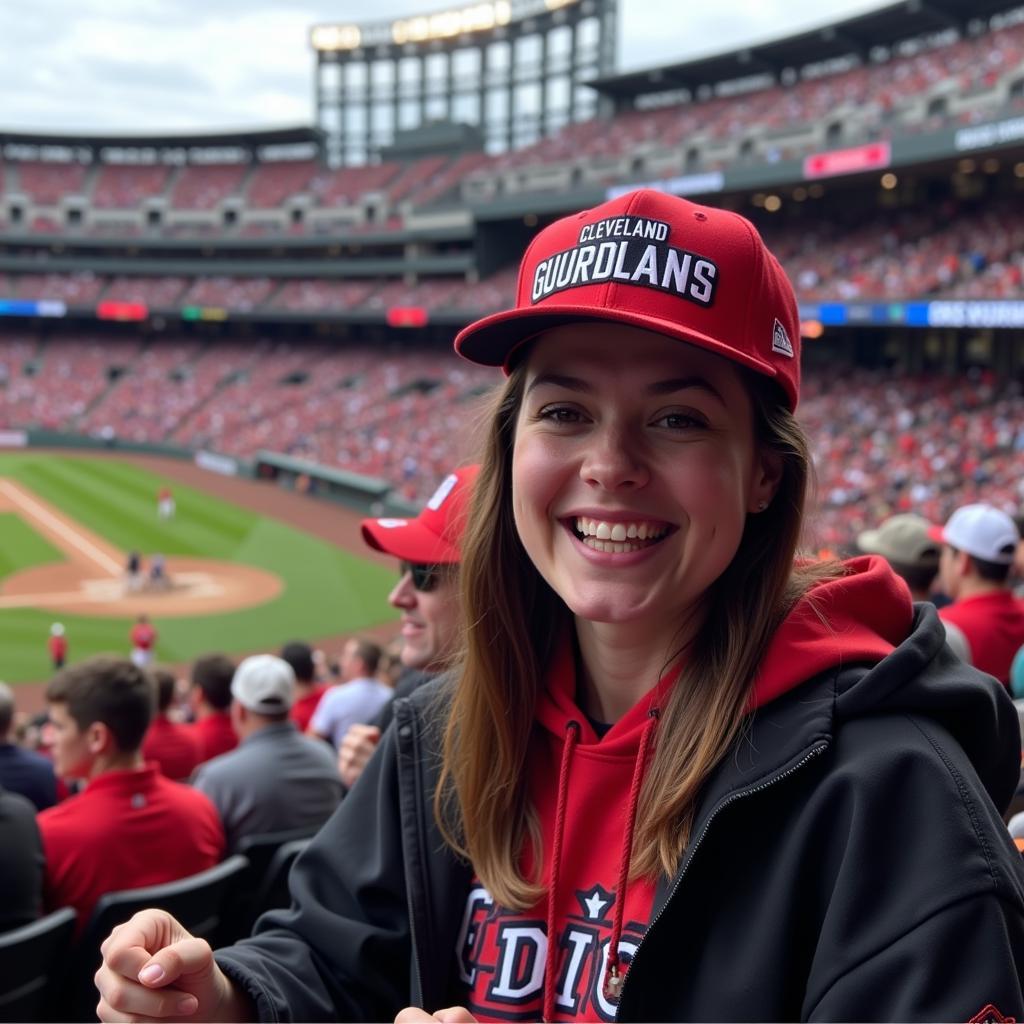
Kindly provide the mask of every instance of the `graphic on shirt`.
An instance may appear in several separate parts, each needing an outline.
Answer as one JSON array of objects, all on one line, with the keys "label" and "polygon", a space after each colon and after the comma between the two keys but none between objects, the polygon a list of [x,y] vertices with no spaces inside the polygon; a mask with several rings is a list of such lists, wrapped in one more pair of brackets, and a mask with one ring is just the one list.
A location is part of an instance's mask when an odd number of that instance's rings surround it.
[{"label": "graphic on shirt", "polygon": [[718,266],[708,258],[667,244],[670,226],[664,222],[643,217],[621,216],[585,225],[581,231],[577,245],[541,261],[535,268],[531,299],[533,303],[564,290],[602,282],[623,283],[647,287],[679,297],[704,307],[712,306],[719,275]]},{"label": "graphic on shirt", "polygon": [[989,1003],[984,1007],[974,1016],[970,1018],[968,1024],[1016,1024],[1015,1018],[1004,1016],[993,1004]]},{"label": "graphic on shirt", "polygon": [[[512,912],[496,905],[485,887],[475,881],[468,895],[456,949],[460,979],[467,989],[466,1007],[481,1019],[518,1021],[539,1020],[542,1008],[547,945],[546,922],[538,911]],[[559,931],[555,1006],[558,1020],[614,1020],[617,1007],[603,992],[616,894],[597,884],[587,889],[574,890],[578,911],[569,915]],[[624,925],[619,945],[622,965],[627,968],[647,926],[632,920]]]}]

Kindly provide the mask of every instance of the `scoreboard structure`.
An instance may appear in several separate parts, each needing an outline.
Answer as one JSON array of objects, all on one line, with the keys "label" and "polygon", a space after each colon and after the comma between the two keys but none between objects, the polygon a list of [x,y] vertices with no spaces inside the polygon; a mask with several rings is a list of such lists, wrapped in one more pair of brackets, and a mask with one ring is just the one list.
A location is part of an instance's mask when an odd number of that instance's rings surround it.
[{"label": "scoreboard structure", "polygon": [[530,145],[568,124],[593,118],[605,101],[583,83],[614,72],[616,60],[618,0],[493,0],[425,15],[363,24],[318,24],[309,31],[315,58],[315,102],[318,125],[325,134],[328,161],[333,165],[359,165],[370,161],[401,134],[438,122],[475,125],[488,152],[495,153]]}]

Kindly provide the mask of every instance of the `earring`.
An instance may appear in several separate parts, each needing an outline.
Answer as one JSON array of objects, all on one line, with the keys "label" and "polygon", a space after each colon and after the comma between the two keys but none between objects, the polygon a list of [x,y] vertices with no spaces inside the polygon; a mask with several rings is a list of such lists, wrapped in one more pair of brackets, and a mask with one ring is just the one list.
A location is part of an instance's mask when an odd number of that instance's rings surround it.
[{"label": "earring", "polygon": [[768,503],[765,499],[758,502],[756,508],[756,512],[760,513],[766,510]]}]

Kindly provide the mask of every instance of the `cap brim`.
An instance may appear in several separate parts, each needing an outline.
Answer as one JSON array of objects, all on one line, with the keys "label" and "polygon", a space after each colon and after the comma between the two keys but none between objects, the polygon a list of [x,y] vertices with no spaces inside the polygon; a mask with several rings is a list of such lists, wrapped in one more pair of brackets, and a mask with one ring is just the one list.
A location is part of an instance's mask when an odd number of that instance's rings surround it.
[{"label": "cap brim", "polygon": [[876,529],[872,529],[861,532],[856,538],[856,545],[861,552],[868,554],[878,554],[878,537],[879,531]]},{"label": "cap brim", "polygon": [[458,549],[414,519],[407,520],[403,525],[385,526],[377,519],[364,519],[361,524],[363,538],[370,547],[401,560],[425,564],[438,564],[459,563],[461,554]]},{"label": "cap brim", "polygon": [[[737,351],[733,347],[707,335],[674,322],[651,316],[611,308],[604,310],[591,305],[581,306],[560,305],[555,308],[536,307],[508,310],[490,315],[463,329],[456,337],[455,350],[469,360],[483,365],[508,367],[516,349],[543,331],[570,323],[589,322],[619,323],[659,333],[699,347],[774,379],[779,376],[775,367],[767,362]],[[795,396],[787,391],[791,407],[795,406]]]}]

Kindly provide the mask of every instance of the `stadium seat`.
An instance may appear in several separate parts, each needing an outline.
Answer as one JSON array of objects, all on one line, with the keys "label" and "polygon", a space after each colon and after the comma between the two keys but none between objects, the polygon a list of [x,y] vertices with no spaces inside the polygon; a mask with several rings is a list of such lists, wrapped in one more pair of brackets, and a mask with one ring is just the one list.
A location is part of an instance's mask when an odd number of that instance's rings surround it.
[{"label": "stadium seat", "polygon": [[136,912],[149,908],[163,909],[173,916],[193,935],[214,942],[233,888],[250,863],[244,856],[234,855],[209,870],[169,883],[110,893],[100,899],[85,930],[74,950],[70,969],[71,974],[60,1002],[58,1019],[68,1021],[93,1020],[98,999],[93,977],[101,962],[100,947],[113,928],[131,918]]},{"label": "stadium seat", "polygon": [[[274,879],[283,869],[277,858],[284,849],[292,847],[291,860],[316,832],[317,828],[301,828],[245,837],[239,843],[237,852],[248,860],[248,866],[232,889],[229,906],[223,917],[222,926],[216,937],[217,945],[228,944],[249,934],[256,919],[264,910],[287,903],[287,870],[290,866],[289,859],[284,868],[284,899],[280,898],[279,890],[274,888]],[[264,904],[264,900],[274,895],[280,902]]]},{"label": "stadium seat", "polygon": [[254,910],[253,925],[257,917],[269,910],[287,906],[291,903],[288,881],[291,868],[295,860],[311,841],[311,836],[303,839],[296,839],[285,843],[277,849],[268,866],[253,902]]},{"label": "stadium seat", "polygon": [[54,990],[64,968],[74,929],[76,913],[72,908],[62,908],[30,924],[0,934],[0,1021],[31,1021],[47,1019],[48,1015],[44,1009],[47,998]]}]

